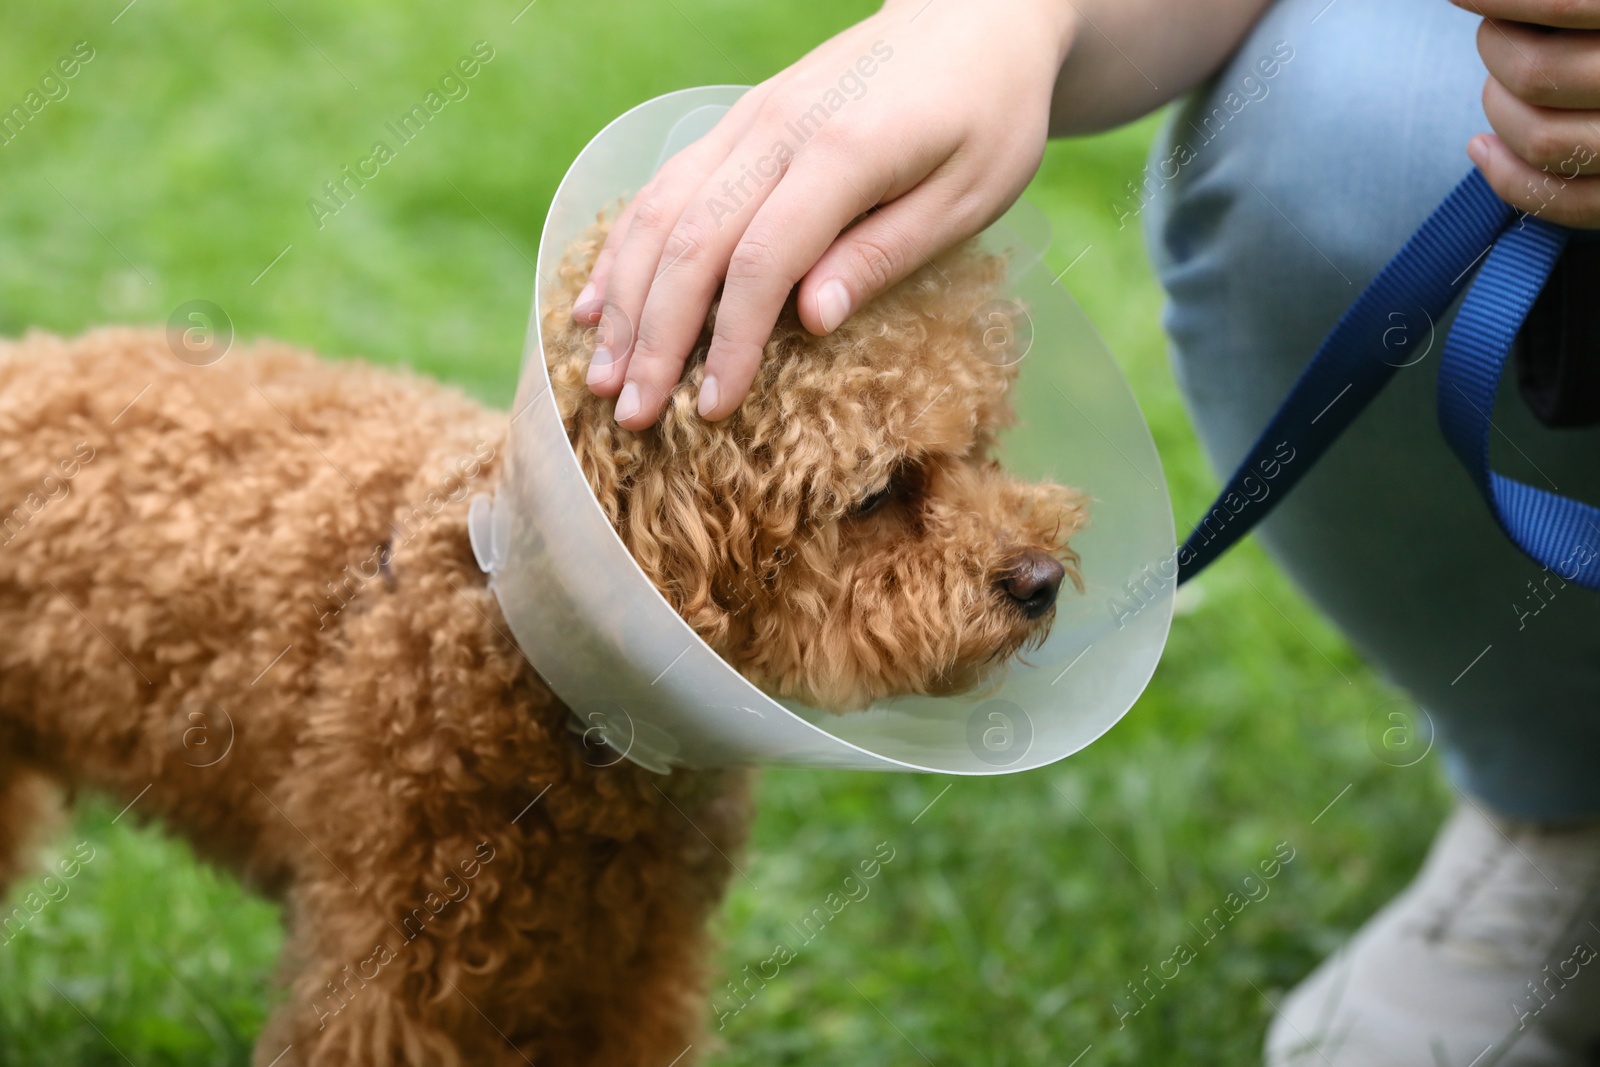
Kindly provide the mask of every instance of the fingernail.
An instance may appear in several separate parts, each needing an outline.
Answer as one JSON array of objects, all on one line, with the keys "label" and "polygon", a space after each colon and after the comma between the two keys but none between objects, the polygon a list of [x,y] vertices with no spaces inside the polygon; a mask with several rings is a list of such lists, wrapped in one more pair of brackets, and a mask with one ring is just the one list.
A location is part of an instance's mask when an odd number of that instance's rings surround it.
[{"label": "fingernail", "polygon": [[611,375],[613,360],[610,350],[604,346],[599,346],[594,350],[586,377],[586,383],[591,386],[598,384],[608,379]]},{"label": "fingernail", "polygon": [[697,410],[702,417],[708,417],[716,407],[719,399],[719,388],[716,377],[708,374],[704,379],[698,395]]},{"label": "fingernail", "polygon": [[614,417],[619,422],[632,418],[638,411],[640,406],[638,389],[635,383],[629,382],[623,388],[615,406]]},{"label": "fingernail", "polygon": [[850,314],[850,295],[843,283],[836,279],[831,279],[820,287],[817,296],[817,305],[818,315],[825,332],[832,333]]},{"label": "fingernail", "polygon": [[1474,137],[1468,142],[1467,153],[1472,161],[1480,167],[1484,165],[1487,154],[1485,140],[1482,134]]},{"label": "fingernail", "polygon": [[590,317],[596,308],[588,306],[595,302],[596,290],[594,285],[591,281],[581,290],[573,306],[573,317]]}]

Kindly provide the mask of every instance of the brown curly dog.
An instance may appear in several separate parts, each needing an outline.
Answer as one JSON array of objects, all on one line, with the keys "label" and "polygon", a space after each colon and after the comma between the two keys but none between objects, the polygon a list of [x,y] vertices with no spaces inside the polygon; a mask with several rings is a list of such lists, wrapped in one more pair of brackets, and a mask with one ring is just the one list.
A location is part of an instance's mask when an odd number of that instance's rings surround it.
[{"label": "brown curly dog", "polygon": [[[750,819],[744,771],[655,773],[586,751],[564,708],[516,649],[468,546],[467,499],[494,484],[508,419],[421,378],[263,344],[194,366],[158,331],[102,330],[71,341],[38,334],[0,344],[0,886],[26,865],[64,790],[94,789],[191,841],[200,854],[286,904],[285,997],[256,1047],[256,1065],[689,1065],[702,1046],[708,949],[706,928]],[[628,433],[582,384],[592,340],[568,321],[570,302],[597,246],[578,245],[544,321],[552,376],[571,439],[598,497],[642,567],[706,640],[762,687],[845,710],[887,693],[960,690],[1044,634],[1082,508],[1064,489],[1014,482],[987,459],[1015,371],[987,357],[970,324],[1001,269],[993,259],[962,251],[928,266],[825,339],[809,336],[787,310],[747,403],[725,423],[708,424],[692,413],[703,345],[656,430]]]}]

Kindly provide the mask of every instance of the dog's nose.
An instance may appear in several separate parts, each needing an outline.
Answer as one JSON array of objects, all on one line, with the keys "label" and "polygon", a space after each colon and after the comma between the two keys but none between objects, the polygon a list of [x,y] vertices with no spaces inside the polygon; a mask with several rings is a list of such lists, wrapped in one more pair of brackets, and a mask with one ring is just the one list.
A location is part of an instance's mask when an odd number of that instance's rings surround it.
[{"label": "dog's nose", "polygon": [[1029,619],[1037,619],[1050,611],[1054,604],[1065,573],[1064,565],[1048,553],[1033,548],[1021,553],[1010,571],[997,584],[1003,593],[1012,599]]}]

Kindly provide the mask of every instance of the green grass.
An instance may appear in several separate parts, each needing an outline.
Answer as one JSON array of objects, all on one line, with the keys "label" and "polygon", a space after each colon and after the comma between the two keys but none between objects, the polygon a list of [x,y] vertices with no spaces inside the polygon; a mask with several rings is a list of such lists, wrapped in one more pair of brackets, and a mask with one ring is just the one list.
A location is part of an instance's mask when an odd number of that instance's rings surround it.
[{"label": "green grass", "polygon": [[[1274,1000],[1406,880],[1448,799],[1433,760],[1398,770],[1373,757],[1367,725],[1389,695],[1328,626],[1304,606],[1254,545],[1246,545],[1187,596],[1162,667],[1141,703],[1105,739],[1065,764],[1018,776],[978,781],[779,770],[765,775],[754,842],[720,925],[726,978],[758,961],[883,841],[896,851],[863,900],[851,904],[724,1029],[713,1063],[1064,1065],[1092,1045],[1080,1065],[1253,1062]],[[762,79],[870,7],[842,0],[759,7],[722,0],[594,4],[541,0],[512,24],[524,0],[479,0],[443,5],[173,2],[112,0],[12,7],[0,43],[0,109],[8,109],[81,39],[96,56],[0,155],[0,332],[73,331],[106,321],[160,322],[187,299],[217,302],[242,336],[275,335],[337,354],[414,365],[500,404],[510,396],[527,314],[537,233],[555,182],[588,136],[627,105],[683,85]],[[277,915],[173,843],[91,802],[51,857],[87,840],[96,857],[0,956],[0,1065],[241,1063],[270,1002]],[[1155,430],[1180,517],[1198,513],[1213,486],[1184,417],[1165,360],[1157,293],[1134,228],[1118,231],[1110,204],[1139,169],[1153,124],[1051,148],[1031,194],[1055,223],[1054,268],[1093,246],[1067,280],[1127,370]],[[497,54],[456,101],[319,232],[305,203],[341,166],[366,156],[382,128],[481,38]],[[1283,841],[1295,860],[1208,945],[1193,931]],[[1113,1003],[1134,1007],[1125,987],[1170,956],[1179,940],[1196,945],[1196,959],[1123,1026]]]}]

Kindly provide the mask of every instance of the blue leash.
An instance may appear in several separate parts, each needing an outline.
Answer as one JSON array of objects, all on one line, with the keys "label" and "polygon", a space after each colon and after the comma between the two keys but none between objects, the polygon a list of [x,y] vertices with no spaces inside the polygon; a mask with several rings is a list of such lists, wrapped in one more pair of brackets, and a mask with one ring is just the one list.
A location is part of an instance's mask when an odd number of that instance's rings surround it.
[{"label": "blue leash", "polygon": [[1571,232],[1516,211],[1498,197],[1476,169],[1443,202],[1339,320],[1222,491],[1178,552],[1178,583],[1191,579],[1258,524],[1316,463],[1400,369],[1384,342],[1397,314],[1421,309],[1432,324],[1446,312],[1479,259],[1483,260],[1445,344],[1439,368],[1437,405],[1441,431],[1482,494],[1502,530],[1525,554],[1567,580],[1600,592],[1600,509],[1493,473],[1489,466],[1490,421],[1496,389],[1515,338],[1561,255]]}]

